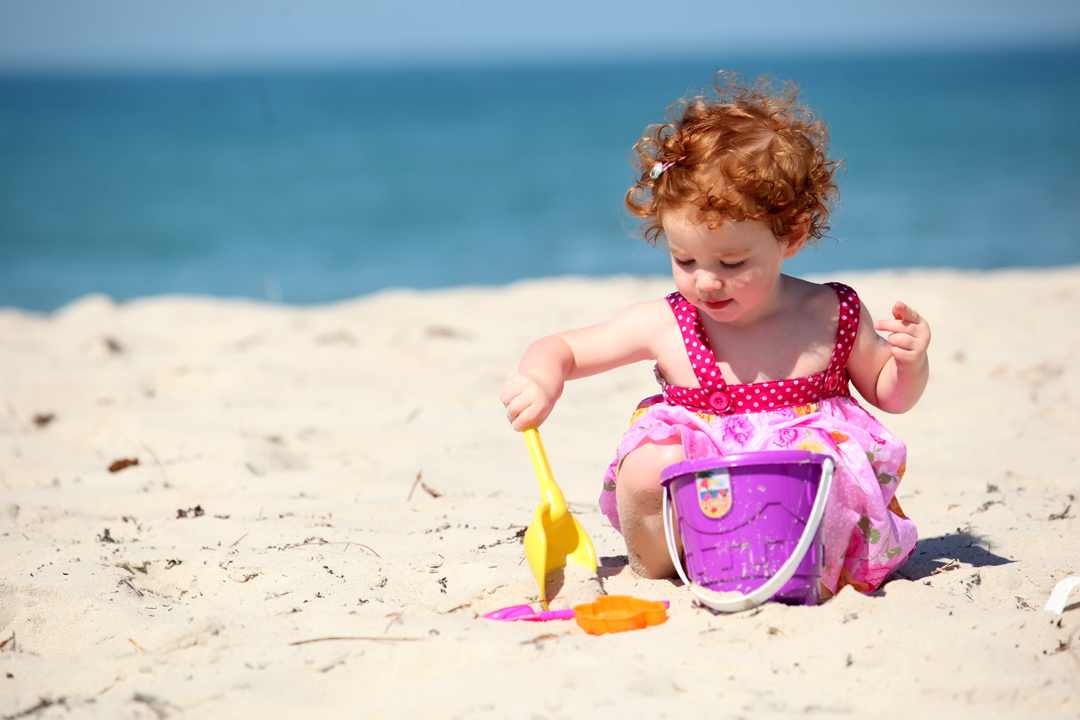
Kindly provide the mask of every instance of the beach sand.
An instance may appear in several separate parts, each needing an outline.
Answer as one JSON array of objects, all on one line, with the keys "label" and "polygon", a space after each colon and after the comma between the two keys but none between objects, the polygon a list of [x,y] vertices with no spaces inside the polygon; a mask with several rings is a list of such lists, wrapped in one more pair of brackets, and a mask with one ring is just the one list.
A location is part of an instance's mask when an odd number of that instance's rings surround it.
[{"label": "beach sand", "polygon": [[1080,591],[1060,616],[1041,610],[1056,583],[1080,570],[1080,311],[1080,268],[982,273],[929,270],[830,275],[855,287],[877,318],[902,298],[927,317],[933,329],[931,385],[914,411],[881,420],[909,444],[908,471],[897,496],[920,529],[919,549],[898,575],[869,597],[847,588],[819,607],[766,606],[724,617],[696,607],[679,582],[638,579],[626,565],[625,547],[596,506],[603,474],[637,401],[656,391],[650,367],[642,364],[572,383],[542,432],[556,479],[597,549],[603,591],[671,602],[668,622],[646,630],[593,637],[569,621],[510,623],[484,620],[481,614],[538,597],[519,539],[540,499],[523,439],[509,428],[497,392],[530,340],[557,330],[603,321],[630,302],[662,297],[669,279],[559,279],[431,292],[389,291],[333,305],[299,308],[236,300],[160,296],[118,304],[100,296],[86,297],[50,315],[0,311],[0,718],[209,718],[247,717],[484,718],[884,716],[1077,718],[1080,714]]}]

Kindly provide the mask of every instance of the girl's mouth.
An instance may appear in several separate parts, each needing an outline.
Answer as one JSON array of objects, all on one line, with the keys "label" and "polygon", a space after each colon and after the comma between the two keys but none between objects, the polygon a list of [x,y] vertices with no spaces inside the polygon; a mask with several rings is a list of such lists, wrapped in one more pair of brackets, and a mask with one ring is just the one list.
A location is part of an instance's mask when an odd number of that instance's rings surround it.
[{"label": "girl's mouth", "polygon": [[707,309],[716,311],[717,310],[721,310],[727,307],[733,300],[729,298],[730,299],[715,301],[708,301],[702,300],[702,302]]}]

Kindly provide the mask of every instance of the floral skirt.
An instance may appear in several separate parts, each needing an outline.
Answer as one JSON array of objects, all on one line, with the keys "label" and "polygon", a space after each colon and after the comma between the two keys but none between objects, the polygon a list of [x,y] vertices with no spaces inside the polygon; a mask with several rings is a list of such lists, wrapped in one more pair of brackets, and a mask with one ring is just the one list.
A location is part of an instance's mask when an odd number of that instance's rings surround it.
[{"label": "floral skirt", "polygon": [[916,547],[917,533],[914,523],[904,515],[894,495],[906,468],[906,447],[851,397],[832,397],[816,403],[764,412],[728,415],[711,415],[664,403],[658,395],[641,402],[606,474],[599,505],[616,529],[620,529],[615,493],[619,469],[626,456],[647,440],[661,441],[679,434],[685,459],[700,459],[744,452],[801,449],[831,455],[836,462],[836,471],[822,521],[825,558],[823,585],[834,593],[847,584],[862,592],[873,592],[889,574],[904,564]]}]

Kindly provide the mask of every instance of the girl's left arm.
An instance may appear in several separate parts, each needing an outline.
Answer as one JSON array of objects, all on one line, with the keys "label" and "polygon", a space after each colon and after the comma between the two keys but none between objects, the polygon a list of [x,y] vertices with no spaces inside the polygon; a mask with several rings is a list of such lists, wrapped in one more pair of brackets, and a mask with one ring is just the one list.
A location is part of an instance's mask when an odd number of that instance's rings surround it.
[{"label": "girl's left arm", "polygon": [[[913,309],[898,300],[892,308],[893,318],[874,322],[864,306],[861,311],[859,328],[848,364],[848,372],[857,390],[869,402],[882,410],[892,413],[906,412],[917,403],[926,387],[929,374],[929,365],[927,352],[931,337],[929,324]],[[887,337],[879,336],[875,330],[890,333]]]}]

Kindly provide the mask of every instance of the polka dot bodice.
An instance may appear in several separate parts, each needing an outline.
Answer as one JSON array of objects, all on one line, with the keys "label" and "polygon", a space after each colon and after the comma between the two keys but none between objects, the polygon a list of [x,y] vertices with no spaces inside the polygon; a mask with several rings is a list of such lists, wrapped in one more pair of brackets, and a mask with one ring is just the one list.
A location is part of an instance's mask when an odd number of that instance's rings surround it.
[{"label": "polka dot bodice", "polygon": [[861,304],[853,289],[840,283],[829,283],[838,296],[840,313],[834,348],[828,367],[825,371],[806,377],[739,385],[728,385],[722,375],[695,308],[678,291],[666,297],[678,322],[691,364],[700,387],[696,388],[679,387],[668,384],[660,377],[665,403],[716,414],[735,414],[767,411],[789,406],[809,404],[831,397],[850,396],[846,366],[858,328]]}]

